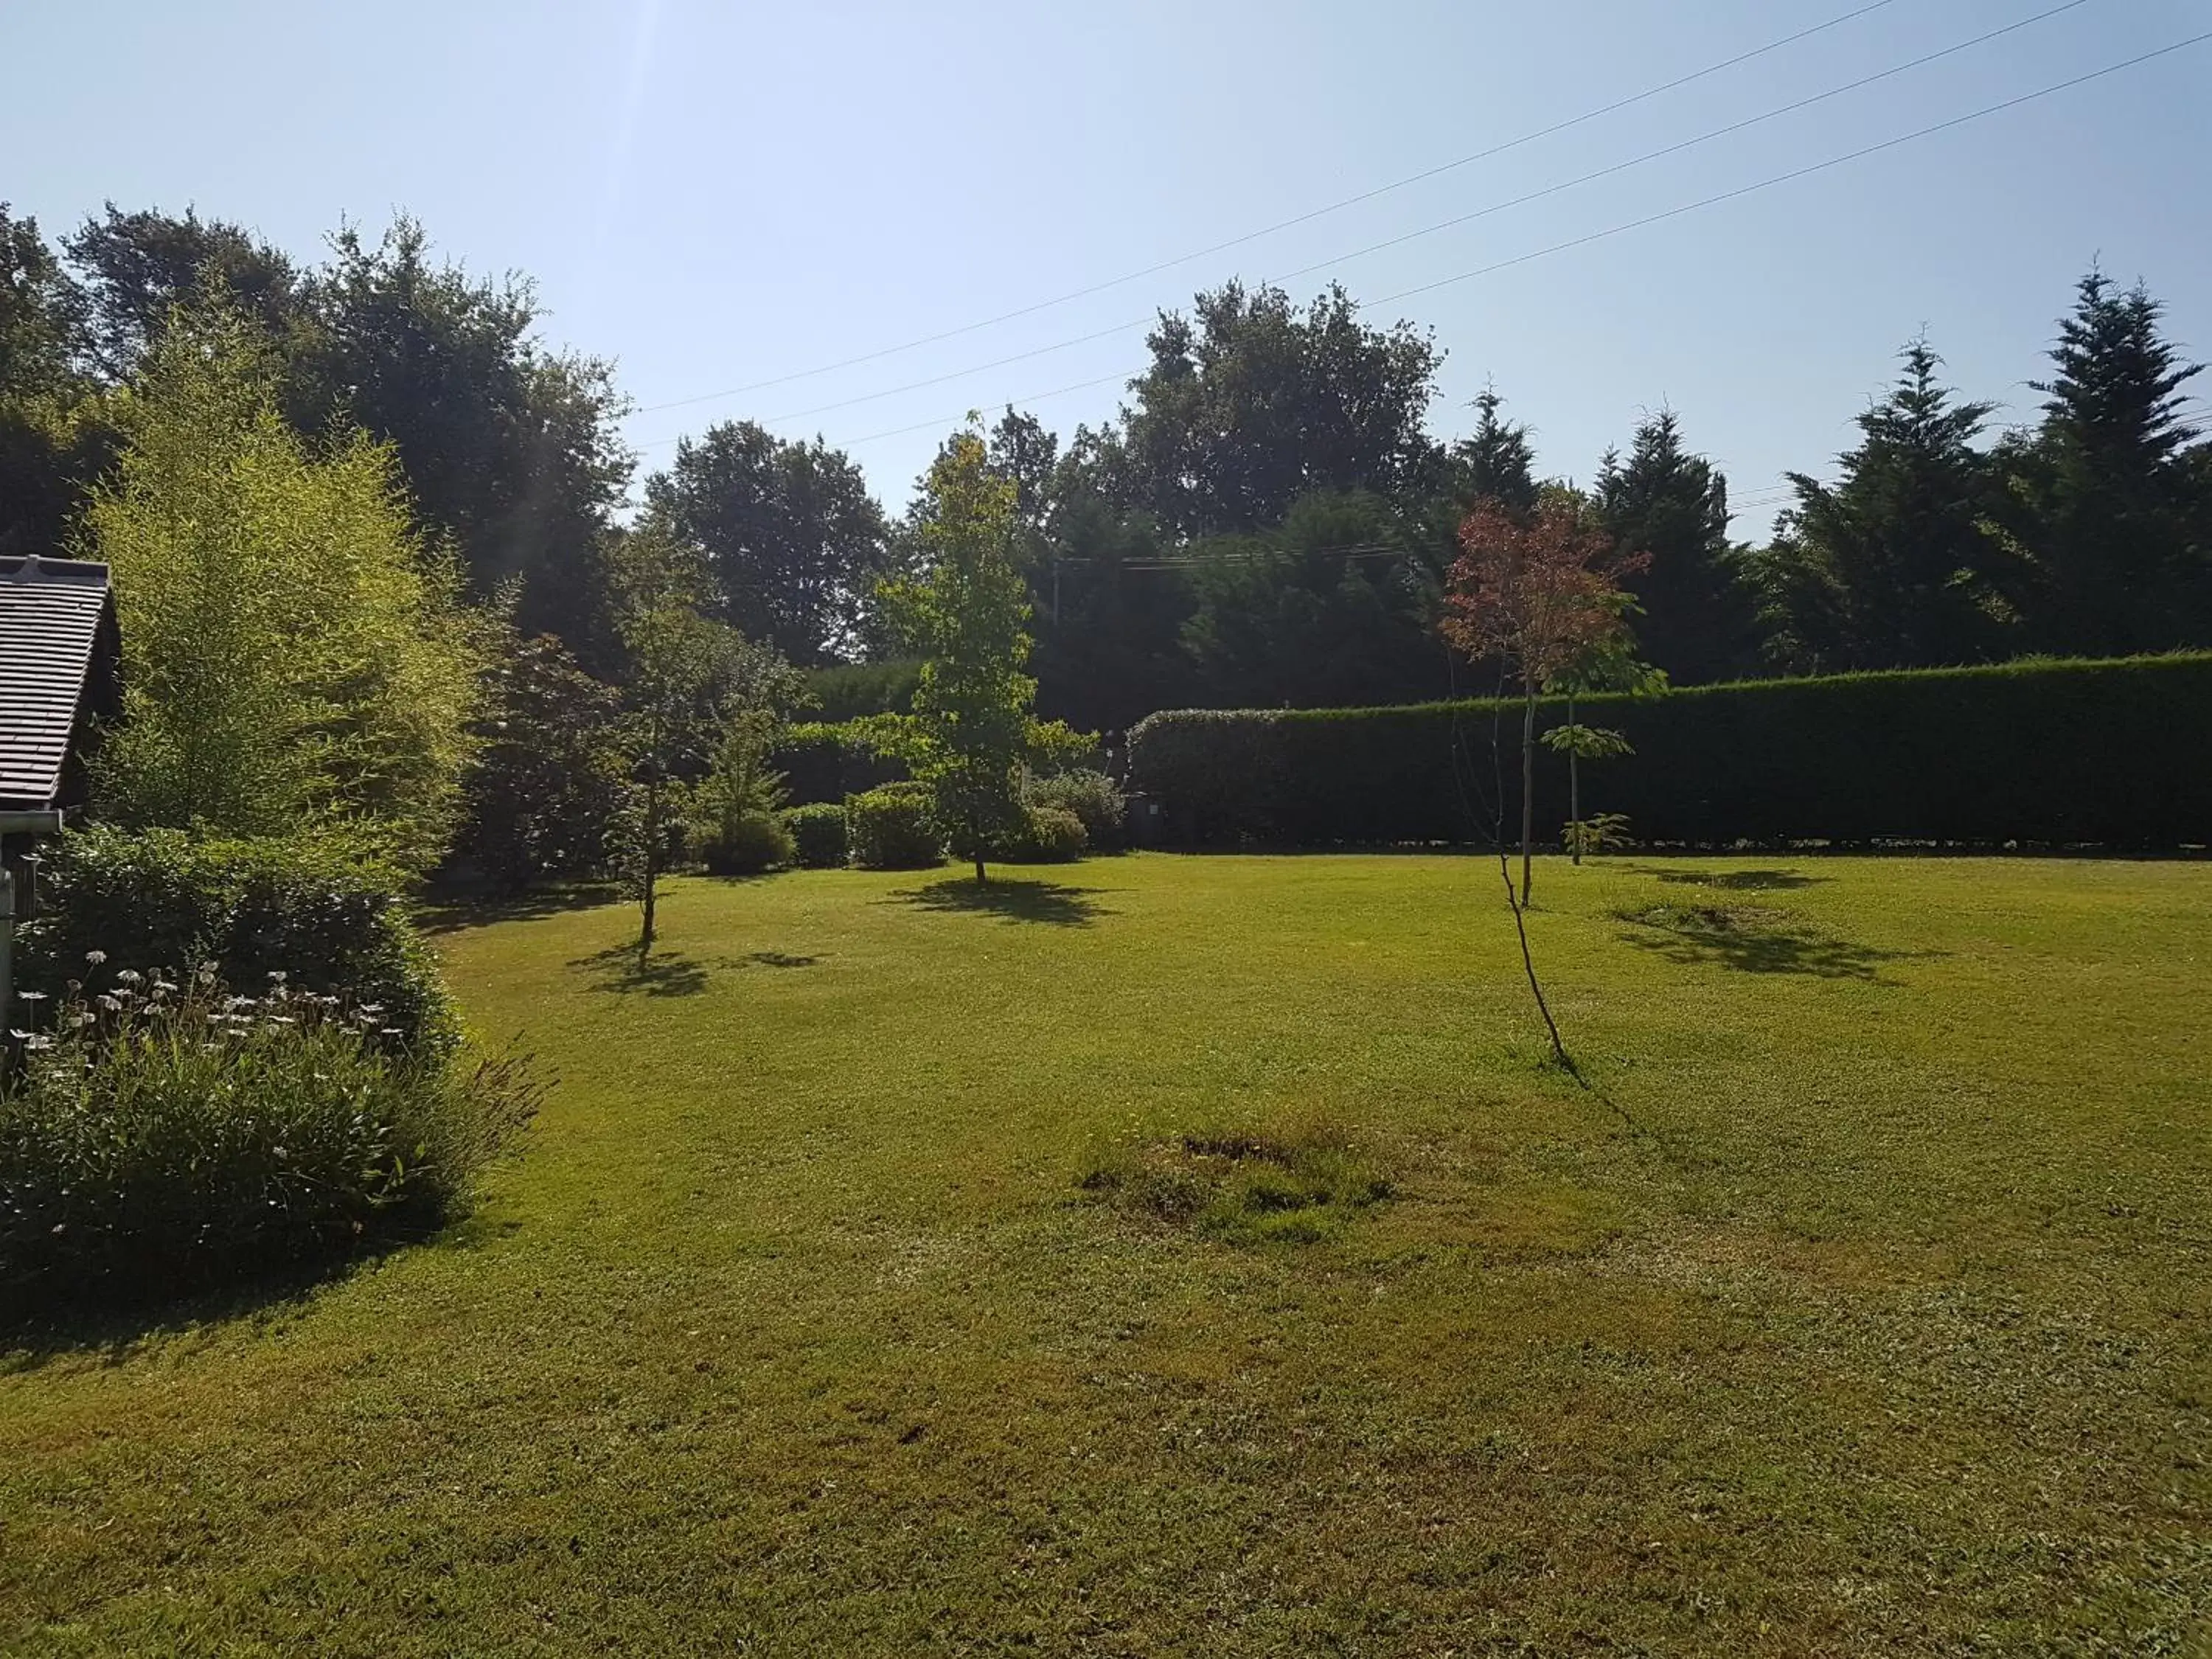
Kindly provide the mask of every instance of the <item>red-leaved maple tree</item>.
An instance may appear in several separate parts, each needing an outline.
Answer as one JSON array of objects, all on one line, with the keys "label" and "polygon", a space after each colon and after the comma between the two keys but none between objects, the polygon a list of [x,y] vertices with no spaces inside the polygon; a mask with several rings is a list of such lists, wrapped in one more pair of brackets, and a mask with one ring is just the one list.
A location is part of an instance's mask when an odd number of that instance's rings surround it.
[{"label": "red-leaved maple tree", "polygon": [[1625,634],[1627,599],[1618,584],[1620,577],[1649,564],[1648,554],[1618,554],[1611,538],[1589,525],[1573,498],[1554,494],[1524,516],[1489,498],[1477,502],[1459,527],[1460,554],[1449,574],[1441,629],[1448,640],[1475,661],[1499,660],[1521,682],[1524,693],[1522,750],[1520,903],[1527,905],[1531,894],[1536,702],[1542,688]]}]

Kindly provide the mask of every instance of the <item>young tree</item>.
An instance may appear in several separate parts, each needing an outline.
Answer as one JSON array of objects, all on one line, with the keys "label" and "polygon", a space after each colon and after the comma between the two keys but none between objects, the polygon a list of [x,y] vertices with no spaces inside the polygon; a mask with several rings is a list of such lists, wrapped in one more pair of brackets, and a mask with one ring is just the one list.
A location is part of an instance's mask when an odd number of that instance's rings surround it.
[{"label": "young tree", "polygon": [[1573,862],[1579,866],[1589,837],[1582,807],[1580,770],[1583,761],[1620,757],[1634,752],[1625,735],[1614,730],[1583,725],[1577,718],[1577,699],[1591,692],[1628,692],[1640,696],[1665,689],[1668,675],[1636,658],[1628,630],[1624,627],[1619,633],[1597,643],[1565,672],[1547,683],[1546,690],[1567,697],[1567,722],[1544,733],[1545,745],[1568,757],[1570,793],[1569,842]]},{"label": "young tree", "polygon": [[86,552],[112,568],[125,650],[125,719],[103,751],[99,783],[104,810],[121,821],[250,836],[330,830],[408,871],[424,871],[446,850],[453,824],[483,659],[483,622],[462,606],[453,563],[410,527],[393,454],[361,433],[341,431],[312,451],[278,416],[264,337],[235,311],[211,302],[179,312],[159,333],[126,414],[127,445],[112,479],[95,492],[86,517]]},{"label": "young tree", "polygon": [[1036,739],[1035,680],[1024,672],[1030,647],[1026,581],[1017,560],[1017,486],[992,471],[983,438],[974,423],[948,441],[930,472],[917,528],[927,567],[922,574],[887,585],[884,596],[903,640],[924,659],[908,729],[910,761],[916,778],[930,787],[941,822],[952,828],[982,884],[988,848],[1019,814],[1019,771]]},{"label": "young tree", "polygon": [[1496,660],[1521,682],[1524,696],[1522,750],[1520,905],[1531,898],[1536,706],[1541,689],[1622,635],[1625,604],[1618,578],[1644,567],[1647,555],[1619,556],[1609,536],[1589,524],[1578,502],[1553,492],[1524,519],[1493,501],[1478,501],[1460,528],[1462,551],[1449,576],[1442,628],[1448,639],[1474,660]]},{"label": "young tree", "polygon": [[627,889],[641,903],[640,966],[648,959],[656,934],[658,886],[688,807],[687,777],[702,764],[716,725],[714,692],[727,650],[727,630],[702,613],[713,591],[702,554],[649,520],[613,542],[609,560],[616,628],[627,659],[622,739],[630,773],[630,796],[617,828],[619,866]]}]

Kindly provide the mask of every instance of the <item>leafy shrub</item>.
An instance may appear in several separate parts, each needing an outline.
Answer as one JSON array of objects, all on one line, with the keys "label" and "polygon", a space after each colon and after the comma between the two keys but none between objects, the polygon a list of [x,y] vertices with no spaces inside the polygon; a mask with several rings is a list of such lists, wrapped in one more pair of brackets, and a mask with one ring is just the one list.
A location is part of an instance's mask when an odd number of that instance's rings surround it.
[{"label": "leafy shrub", "polygon": [[999,861],[1020,864],[1070,862],[1081,857],[1088,843],[1084,824],[1073,811],[1061,807],[1030,805],[1023,806],[1021,825],[994,843],[988,856]]},{"label": "leafy shrub", "polygon": [[1624,814],[1604,812],[1579,821],[1570,819],[1561,828],[1562,849],[1570,853],[1578,850],[1587,856],[1632,849],[1638,845],[1631,833],[1631,821]]},{"label": "leafy shrub", "polygon": [[46,860],[40,882],[40,915],[21,932],[21,983],[55,996],[82,973],[88,952],[105,951],[112,971],[151,969],[179,963],[208,963],[229,984],[259,985],[271,971],[286,971],[295,989],[321,994],[343,993],[377,1006],[416,1049],[449,1049],[460,1036],[459,1020],[429,949],[402,911],[395,876],[349,858],[343,848],[304,838],[198,842],[179,831],[158,830],[138,835],[99,827],[61,837]]},{"label": "leafy shrub", "polygon": [[910,708],[920,676],[920,662],[904,659],[892,661],[836,665],[807,671],[805,684],[823,721],[836,723],[869,714],[904,712]]},{"label": "leafy shrub", "polygon": [[729,821],[712,823],[700,832],[694,846],[709,873],[720,875],[753,875],[793,864],[797,854],[793,835],[775,813],[755,810]]},{"label": "leafy shrub", "polygon": [[628,782],[617,737],[621,694],[584,672],[558,639],[542,635],[513,642],[489,678],[486,714],[477,727],[480,748],[465,782],[465,820],[456,853],[495,887],[512,892],[548,878],[590,875],[606,867],[608,830],[622,809]]},{"label": "leafy shrub", "polygon": [[291,988],[280,976],[260,1000],[228,995],[205,971],[186,982],[125,970],[94,1000],[64,1000],[52,1034],[32,1037],[19,1074],[0,1093],[0,1305],[11,1316],[75,1305],[88,1297],[185,1291],[240,1274],[334,1256],[438,1224],[464,1201],[479,1169],[533,1113],[543,1091],[520,1059],[463,1063],[446,1053],[407,1049],[382,1011]]},{"label": "leafy shrub", "polygon": [[769,762],[784,777],[790,799],[799,804],[841,803],[850,795],[908,778],[904,763],[880,750],[877,724],[858,718],[842,724],[794,723],[783,729],[769,757]]},{"label": "leafy shrub", "polygon": [[1033,806],[1061,808],[1073,813],[1083,825],[1089,848],[1094,851],[1120,850],[1126,843],[1126,799],[1118,785],[1103,772],[1085,769],[1036,779],[1029,786],[1028,800]]},{"label": "leafy shrub", "polygon": [[1361,1211],[1392,1195],[1393,1185],[1371,1160],[1334,1125],[1320,1124],[1270,1135],[1211,1130],[1187,1133],[1169,1140],[1115,1147],[1094,1158],[1078,1181],[1083,1191],[1153,1219],[1188,1225],[1231,1243],[1311,1243],[1330,1237]]},{"label": "leafy shrub", "polygon": [[[2088,843],[2124,848],[2173,848],[2212,841],[2212,768],[2176,764],[2173,757],[2212,750],[2212,653],[2106,661],[2035,661],[1974,669],[1903,671],[1677,689],[1654,696],[1583,695],[1577,711],[1620,730],[1635,750],[1583,780],[1587,808],[1631,816],[1644,843],[1714,845],[1789,841]],[[1150,716],[1129,734],[1133,786],[1164,803],[1176,834],[1206,842],[1248,837],[1302,845],[1482,841],[1497,821],[1518,822],[1516,768],[1505,768],[1504,803],[1496,800],[1488,750],[1494,723],[1517,721],[1520,706],[1475,701],[1391,708],[1168,712]],[[1565,819],[1566,760],[1543,750],[1537,757],[1538,803]],[[1566,705],[1555,698],[1539,711],[1547,725],[1563,721]]]},{"label": "leafy shrub", "polygon": [[944,839],[935,823],[927,791],[915,784],[890,784],[849,797],[845,806],[850,855],[854,865],[869,869],[905,869],[934,867],[944,861]]},{"label": "leafy shrub", "polygon": [[833,868],[844,866],[848,860],[848,848],[846,808],[840,804],[817,803],[788,809],[781,815],[784,826],[793,839],[796,863],[806,868]]}]

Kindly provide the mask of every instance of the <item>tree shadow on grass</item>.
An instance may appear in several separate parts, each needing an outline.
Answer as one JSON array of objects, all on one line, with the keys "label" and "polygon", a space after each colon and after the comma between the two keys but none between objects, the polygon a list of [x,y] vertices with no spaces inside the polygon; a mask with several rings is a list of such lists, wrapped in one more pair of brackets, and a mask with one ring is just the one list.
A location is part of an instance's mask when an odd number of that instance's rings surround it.
[{"label": "tree shadow on grass", "polygon": [[416,913],[421,930],[434,936],[500,921],[534,920],[614,903],[622,896],[612,884],[579,884],[506,896],[463,895],[431,895]]},{"label": "tree shadow on grass", "polygon": [[405,1229],[368,1242],[348,1255],[283,1262],[249,1277],[163,1295],[137,1284],[70,1291],[56,1307],[18,1298],[0,1305],[0,1376],[35,1371],[58,1357],[96,1354],[106,1365],[122,1364],[149,1339],[203,1333],[241,1319],[274,1320],[304,1312],[323,1291],[372,1267],[404,1249],[431,1243],[440,1237],[440,1230]]},{"label": "tree shadow on grass", "polygon": [[622,944],[568,962],[568,966],[592,974],[593,991],[625,994],[638,994],[655,997],[682,997],[699,994],[707,989],[715,971],[740,970],[750,966],[790,969],[816,966],[822,958],[773,951],[755,951],[743,957],[699,957],[680,951],[658,949],[641,963],[635,944]]},{"label": "tree shadow on grass", "polygon": [[1765,869],[1705,872],[1693,867],[1667,867],[1643,865],[1626,866],[1632,873],[1650,875],[1663,884],[1706,887],[1726,891],[1767,891],[1799,890],[1833,880],[1833,877],[1806,875],[1792,870]]},{"label": "tree shadow on grass", "polygon": [[1616,918],[1631,925],[1620,936],[1625,942],[1683,965],[1711,964],[1747,973],[1785,974],[1873,983],[1894,983],[1881,975],[1885,963],[1941,957],[1941,951],[1887,950],[1856,943],[1806,927],[1786,916],[1748,907],[1668,904],[1615,912]]},{"label": "tree shadow on grass", "polygon": [[1089,927],[1098,915],[1114,914],[1097,902],[1097,891],[1053,882],[997,877],[980,884],[969,877],[938,882],[921,888],[894,890],[884,902],[899,902],[931,912],[988,914],[1008,923],[1039,923],[1066,927]]}]

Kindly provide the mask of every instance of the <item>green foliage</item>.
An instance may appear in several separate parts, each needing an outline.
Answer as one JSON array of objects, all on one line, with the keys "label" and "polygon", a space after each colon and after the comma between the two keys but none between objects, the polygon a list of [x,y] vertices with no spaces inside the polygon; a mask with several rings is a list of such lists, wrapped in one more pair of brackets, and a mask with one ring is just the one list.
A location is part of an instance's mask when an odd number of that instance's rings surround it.
[{"label": "green foliage", "polygon": [[[1893,672],[1583,697],[1579,707],[1620,731],[1636,750],[1605,771],[1605,806],[1632,816],[1646,843],[1923,841],[1987,845],[2014,842],[2146,848],[2202,844],[2212,823],[2212,773],[2172,761],[2212,746],[2212,654],[2103,661],[2030,661],[1978,669]],[[1486,842],[1497,816],[1489,743],[1521,711],[1514,702],[1474,701],[1403,708],[1323,711],[1180,711],[1154,715],[1130,732],[1131,784],[1164,803],[1176,833],[1197,841],[1310,845]],[[1564,760],[1547,756],[1537,778],[1539,799],[1564,800]],[[1540,705],[1540,720],[1559,721],[1567,705],[1555,697]],[[1509,776],[1506,816],[1518,808]]]},{"label": "green foliage", "polygon": [[1026,589],[1016,560],[1015,486],[989,471],[984,441],[972,430],[955,434],[931,471],[919,535],[930,562],[924,575],[888,585],[883,595],[902,635],[923,657],[907,735],[907,756],[916,779],[929,790],[936,813],[982,879],[987,849],[994,837],[1019,822],[1018,769],[1035,740],[1035,681],[1023,671],[1030,649]]},{"label": "green foliage", "polygon": [[1595,760],[1616,757],[1634,752],[1632,745],[1623,733],[1609,729],[1575,723],[1552,727],[1543,733],[1539,740],[1553,751],[1583,760]]},{"label": "green foliage", "polygon": [[1082,826],[1089,849],[1100,852],[1119,850],[1126,844],[1126,800],[1119,786],[1106,773],[1085,769],[1032,779],[1025,796],[1030,806],[1059,808],[1073,813]]},{"label": "green foliage", "polygon": [[1213,697],[1234,706],[1324,706],[1389,701],[1439,692],[1449,684],[1449,654],[1434,631],[1441,578],[1450,545],[1441,528],[1373,492],[1329,492],[1300,496],[1279,523],[1258,534],[1208,537],[1189,549],[1192,610],[1181,634],[1184,655]]},{"label": "green foliage", "polygon": [[988,846],[989,856],[1000,861],[1016,864],[1066,863],[1079,860],[1089,847],[1085,824],[1076,813],[1066,807],[1030,803],[1022,806],[1019,824],[1003,833]]},{"label": "green foliage", "polygon": [[1234,282],[1195,297],[1193,317],[1165,312],[1146,341],[1153,361],[1131,385],[1135,404],[1091,465],[1110,496],[1183,537],[1261,530],[1281,522],[1297,500],[1317,490],[1409,494],[1433,486],[1441,461],[1424,427],[1442,356],[1429,335],[1406,323],[1380,329],[1364,322],[1346,292],[1334,285],[1304,308],[1275,287],[1249,289]]},{"label": "green foliage", "polygon": [[711,875],[751,875],[791,866],[797,860],[796,842],[778,812],[769,810],[752,810],[695,827],[691,848]]},{"label": "green foliage", "polygon": [[146,1298],[353,1253],[394,1235],[419,1234],[452,1214],[484,1163],[532,1117],[541,1091],[519,1060],[460,1064],[442,1053],[411,1054],[393,1043],[379,1013],[277,981],[258,997],[230,996],[211,973],[175,978],[113,973],[94,1000],[64,999],[50,1031],[33,1035],[20,1075],[0,1085],[0,1310],[15,1314],[75,1310],[94,1297]]},{"label": "green foliage", "polygon": [[796,663],[827,662],[854,642],[864,605],[886,567],[886,522],[857,465],[817,438],[811,443],[780,440],[751,421],[714,424],[700,439],[681,438],[669,469],[647,480],[647,507],[676,535],[704,549],[718,592],[717,614],[748,636],[770,644]]},{"label": "green foliage", "polygon": [[1987,523],[1997,502],[1998,481],[1976,442],[1994,404],[1960,401],[1935,378],[1941,361],[1923,340],[1905,348],[1905,370],[1890,396],[1858,418],[1863,442],[1838,459],[1838,481],[1829,486],[1799,473],[1790,477],[1797,499],[1772,547],[1753,561],[1753,575],[1764,592],[1771,657],[1796,665],[1835,668],[1933,665],[1988,659],[2016,635],[2008,590],[2017,593],[2020,577]]},{"label": "green foliage", "polygon": [[783,826],[792,840],[793,862],[805,868],[842,868],[848,861],[848,811],[843,804],[822,802],[787,808],[781,816]]},{"label": "green foliage", "polygon": [[70,979],[84,980],[87,953],[102,951],[109,975],[127,969],[146,974],[178,964],[211,964],[230,985],[258,986],[282,971],[295,991],[347,995],[371,1006],[419,1053],[450,1051],[460,1036],[459,1021],[431,953],[395,896],[398,877],[362,864],[347,848],[295,837],[232,842],[198,840],[174,830],[129,834],[112,827],[94,827],[52,842],[39,877],[40,913],[21,933],[21,983],[59,996]]},{"label": "green foliage", "polygon": [[650,521],[613,542],[610,563],[615,603],[615,625],[627,659],[624,714],[618,728],[631,781],[630,792],[612,828],[617,871],[627,890],[641,905],[640,952],[649,951],[654,936],[659,879],[676,854],[691,803],[688,776],[704,764],[721,726],[714,694],[732,642],[729,630],[701,614],[711,587],[701,556]]},{"label": "green foliage", "polygon": [[457,852],[495,887],[514,892],[545,878],[587,875],[605,867],[608,833],[622,810],[627,783],[620,739],[621,693],[582,672],[560,640],[543,635],[526,640],[512,639],[495,655],[488,679],[476,760],[465,782],[465,816]]},{"label": "green foliage", "polygon": [[557,633],[592,671],[605,674],[613,665],[605,573],[598,543],[626,491],[633,463],[617,422],[626,406],[606,361],[547,347],[535,332],[542,309],[527,278],[483,279],[434,256],[423,227],[402,215],[373,246],[349,225],[331,236],[331,261],[305,281],[308,316],[300,343],[289,351],[288,397],[304,430],[318,429],[339,415],[393,446],[423,521],[452,538],[477,596],[520,581],[518,622],[526,630]]},{"label": "green foliage", "polygon": [[1753,602],[1729,540],[1727,481],[1706,459],[1688,449],[1675,412],[1663,408],[1638,425],[1627,458],[1609,453],[1601,462],[1594,490],[1598,523],[1625,553],[1647,555],[1647,562],[1623,582],[1635,601],[1638,653],[1674,678],[1694,684],[1721,679],[1753,659]]},{"label": "green foliage", "polygon": [[1632,849],[1637,844],[1631,833],[1631,821],[1624,813],[1600,812],[1581,820],[1570,819],[1561,827],[1562,848],[1577,856]]},{"label": "green foliage", "polygon": [[2000,513],[2008,550],[2027,563],[2027,629],[2039,647],[2074,652],[2125,652],[2212,642],[2212,501],[2202,491],[2206,460],[2200,430],[2185,421],[2185,387],[2204,368],[2189,362],[2161,329],[2163,306],[2140,284],[2124,290],[2094,270],[2079,283],[2075,310],[2060,322],[2050,380],[2033,385],[2046,395],[2044,422],[2032,440],[2007,446],[1998,458],[2007,474],[2009,498]]},{"label": "green foliage", "polygon": [[87,516],[87,552],[112,566],[123,634],[126,719],[101,750],[96,791],[104,812],[131,825],[190,827],[224,836],[331,832],[407,872],[425,871],[445,852],[454,827],[483,655],[481,624],[460,606],[452,565],[410,529],[392,453],[357,433],[337,434],[321,454],[312,453],[278,416],[258,339],[235,313],[211,307],[179,317],[157,343],[127,423],[130,441],[113,480],[95,492]]},{"label": "green foliage", "polygon": [[842,723],[795,722],[781,730],[769,762],[785,777],[790,798],[801,804],[840,803],[848,796],[889,782],[905,781],[909,776],[906,764],[893,752],[887,752],[884,716],[856,718]]},{"label": "green foliage", "polygon": [[863,869],[893,870],[935,867],[945,861],[945,837],[933,816],[932,799],[925,785],[908,783],[884,785],[853,796],[844,804],[851,862]]},{"label": "green foliage", "polygon": [[920,663],[909,659],[840,664],[806,670],[805,684],[807,701],[821,721],[834,724],[860,716],[906,711],[910,708],[920,672]]},{"label": "green foliage", "polygon": [[730,635],[724,640],[724,662],[718,673],[720,725],[707,756],[707,770],[690,791],[690,832],[694,848],[715,873],[752,873],[791,861],[792,847],[776,816],[787,799],[785,778],[770,765],[771,752],[781,738],[784,711],[799,691],[799,677],[769,647],[753,645]]}]

